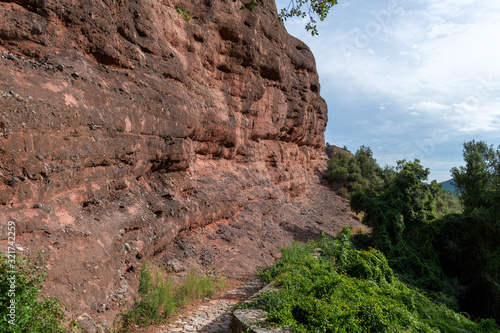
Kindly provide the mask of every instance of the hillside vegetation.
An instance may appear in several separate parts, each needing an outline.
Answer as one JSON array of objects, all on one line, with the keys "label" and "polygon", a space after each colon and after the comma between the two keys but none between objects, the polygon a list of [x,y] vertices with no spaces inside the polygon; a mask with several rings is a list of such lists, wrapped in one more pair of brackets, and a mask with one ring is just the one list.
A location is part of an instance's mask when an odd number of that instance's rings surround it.
[{"label": "hillside vegetation", "polygon": [[284,249],[281,260],[261,274],[262,278],[268,282],[275,282],[279,289],[275,292],[267,292],[259,294],[253,303],[246,306],[261,308],[269,312],[268,324],[291,328],[302,332],[499,332],[492,320],[476,323],[444,306],[434,302],[417,290],[401,282],[395,275],[384,255],[376,249],[360,250],[353,246],[349,229],[345,228],[334,240],[324,234],[318,241],[304,244],[293,243],[289,249]]},{"label": "hillside vegetation", "polygon": [[[402,280],[424,290],[435,299],[461,311],[465,311],[475,317],[492,317],[500,321],[500,206],[500,148],[495,149],[484,142],[472,141],[464,144],[463,154],[466,166],[451,169],[453,181],[459,193],[459,203],[449,192],[445,192],[435,181],[426,183],[429,171],[417,161],[398,161],[396,167],[380,169],[371,155],[369,148],[360,147],[355,156],[361,170],[367,164],[371,173],[367,176],[360,174],[365,179],[374,179],[379,182],[369,181],[349,197],[353,211],[365,213],[363,223],[372,227],[371,244],[386,255],[391,266]],[[332,173],[337,167],[332,158],[329,169]],[[365,155],[368,162],[364,162],[358,155]],[[361,182],[357,181],[354,185],[347,185],[353,187]]]},{"label": "hillside vegetation", "polygon": [[456,198],[435,181],[428,183],[429,169],[423,167],[419,161],[398,161],[396,167],[379,167],[369,148],[363,146],[353,155],[339,152],[331,158],[328,168],[329,180],[340,195],[350,198],[351,209],[362,216],[362,223],[372,228],[371,233],[357,238],[354,246],[348,230],[344,230],[335,241],[323,236],[318,242],[300,245],[296,243],[283,252],[282,261],[267,269],[262,275],[265,280],[274,282],[280,287],[278,293],[263,293],[254,304],[269,311],[269,322],[307,332],[500,332],[496,321],[500,322],[500,167],[500,147],[495,149],[484,142],[472,141],[464,144],[464,158],[466,166],[452,169],[453,181],[460,196]]}]

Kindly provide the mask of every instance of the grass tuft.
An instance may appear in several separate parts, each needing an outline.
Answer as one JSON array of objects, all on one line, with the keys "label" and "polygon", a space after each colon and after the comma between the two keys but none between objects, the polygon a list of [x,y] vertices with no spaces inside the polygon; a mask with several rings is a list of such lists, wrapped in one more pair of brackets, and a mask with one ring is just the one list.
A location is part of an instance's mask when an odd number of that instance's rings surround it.
[{"label": "grass tuft", "polygon": [[180,303],[184,306],[188,305],[191,301],[198,299],[207,298],[214,294],[215,290],[215,284],[213,279],[207,276],[206,276],[195,270],[190,270],[187,275],[185,279],[184,283],[179,286],[178,295],[178,299]]},{"label": "grass tuft", "polygon": [[212,278],[196,270],[190,270],[182,282],[177,282],[172,276],[168,274],[160,267],[153,265],[149,262],[145,262],[142,267],[139,282],[139,287],[138,292],[141,299],[135,303],[132,309],[121,315],[117,325],[118,332],[126,332],[134,325],[144,327],[161,323],[176,314],[179,309],[187,306],[196,300],[211,297],[216,291],[225,289],[228,285],[226,279],[220,276]]}]

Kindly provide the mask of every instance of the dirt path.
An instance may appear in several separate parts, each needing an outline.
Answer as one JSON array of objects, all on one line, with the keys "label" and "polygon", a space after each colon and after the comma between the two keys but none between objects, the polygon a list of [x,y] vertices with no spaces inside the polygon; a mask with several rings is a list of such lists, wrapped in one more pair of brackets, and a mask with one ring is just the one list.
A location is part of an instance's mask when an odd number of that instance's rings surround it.
[{"label": "dirt path", "polygon": [[150,333],[190,332],[211,333],[231,333],[231,320],[232,318],[230,310],[237,303],[248,298],[261,289],[263,285],[260,281],[255,280],[237,287],[228,291],[218,298],[204,303],[195,308],[180,315],[169,324],[157,328]]}]

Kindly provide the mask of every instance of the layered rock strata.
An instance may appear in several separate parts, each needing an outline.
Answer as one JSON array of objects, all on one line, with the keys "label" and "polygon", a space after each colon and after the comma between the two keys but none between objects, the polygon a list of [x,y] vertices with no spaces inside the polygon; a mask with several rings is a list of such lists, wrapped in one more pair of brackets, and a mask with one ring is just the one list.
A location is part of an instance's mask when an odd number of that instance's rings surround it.
[{"label": "layered rock strata", "polygon": [[276,246],[285,246],[290,239],[304,239],[324,231],[333,234],[343,224],[356,223],[345,216],[347,205],[319,183],[318,173],[325,165],[323,133],[327,122],[327,107],[319,92],[319,83],[312,54],[304,43],[288,35],[277,16],[274,1],[262,0],[254,11],[240,10],[237,2],[226,0],[175,1],[171,0],[16,0],[0,2],[0,246],[7,247],[7,221],[15,221],[19,252],[32,256],[44,250],[50,274],[44,292],[72,306],[75,314],[88,313],[110,326],[116,314],[131,304],[135,296],[141,262],[161,259],[169,268],[195,265],[236,278],[243,278],[257,266],[269,263],[280,253]]}]

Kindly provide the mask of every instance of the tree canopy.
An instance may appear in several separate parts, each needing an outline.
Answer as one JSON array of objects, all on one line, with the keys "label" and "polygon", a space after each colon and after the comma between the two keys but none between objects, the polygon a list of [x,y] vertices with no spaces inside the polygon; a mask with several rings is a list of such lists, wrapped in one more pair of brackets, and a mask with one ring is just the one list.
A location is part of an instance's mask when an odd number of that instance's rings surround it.
[{"label": "tree canopy", "polygon": [[451,170],[454,179],[454,183],[459,193],[459,196],[467,214],[481,207],[492,209],[500,210],[500,199],[499,195],[500,191],[500,147],[496,150],[483,141],[473,141],[464,143],[463,156],[467,166],[456,167]]},{"label": "tree canopy", "polygon": [[[463,155],[466,165],[451,170],[465,213],[447,229],[451,233],[458,231],[456,237],[447,242],[448,248],[452,245],[457,249],[455,259],[447,265],[454,274],[458,276],[459,282],[466,286],[461,296],[461,301],[465,310],[476,316],[492,316],[500,323],[500,188],[500,146],[496,149],[485,142],[475,140],[464,143]],[[453,258],[453,253],[447,253],[446,258]]]},{"label": "tree canopy", "polygon": [[288,18],[297,17],[304,18],[308,17],[309,21],[305,27],[306,30],[311,32],[311,35],[318,35],[317,24],[317,20],[322,21],[326,18],[330,10],[333,6],[337,4],[337,0],[290,0],[288,6],[282,9],[279,14],[281,20],[287,20]]},{"label": "tree canopy", "polygon": [[[380,168],[373,157],[371,149],[363,146],[355,154],[337,153],[329,162],[327,175],[335,189],[349,197],[352,211],[362,214],[362,222],[372,229],[367,242],[385,254],[391,267],[399,278],[426,292],[437,302],[456,310],[465,311],[474,317],[485,318],[492,317],[500,324],[500,146],[496,148],[482,141],[471,141],[464,143],[463,153],[465,165],[451,170],[460,201],[435,181],[428,183],[429,169],[423,167],[418,160],[410,161],[398,161],[396,167]],[[484,325],[491,325],[491,331],[499,330],[493,320],[485,320]]]},{"label": "tree canopy", "polygon": [[[337,4],[337,0],[290,0],[288,6],[280,10],[279,16],[280,20],[286,21],[289,18],[297,17],[304,18],[308,17],[309,21],[305,27],[306,30],[311,32],[311,35],[318,35],[317,24],[317,20],[322,21],[326,18],[331,8],[332,7]],[[231,0],[234,2],[242,2],[241,10],[246,9],[252,11],[259,4],[254,0]]]}]

